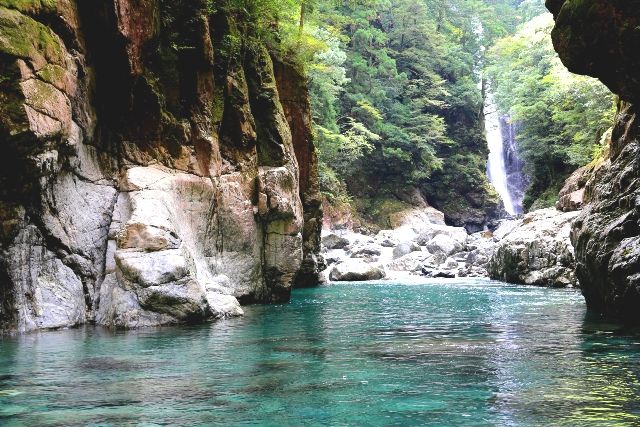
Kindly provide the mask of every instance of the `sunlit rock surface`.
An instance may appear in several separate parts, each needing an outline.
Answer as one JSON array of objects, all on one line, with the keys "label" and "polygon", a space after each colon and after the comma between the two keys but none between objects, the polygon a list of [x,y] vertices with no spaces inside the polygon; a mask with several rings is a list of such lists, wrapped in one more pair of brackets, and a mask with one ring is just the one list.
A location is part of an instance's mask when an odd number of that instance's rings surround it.
[{"label": "sunlit rock surface", "polygon": [[233,46],[222,46],[225,40],[242,40],[237,22],[220,12],[211,15],[205,1],[177,2],[110,0],[94,3],[59,0],[55,2],[0,2],[0,268],[0,331],[24,331],[72,326],[90,322],[122,328],[198,321],[242,314],[240,303],[287,301],[293,283],[316,284],[324,264],[319,254],[322,213],[317,188],[317,162],[312,140],[305,77],[294,67],[275,58],[257,42],[241,56]]},{"label": "sunlit rock surface", "polygon": [[[486,231],[469,235],[464,228],[447,226],[439,222],[431,222],[426,216],[414,215],[407,217],[412,219],[392,230],[382,230],[378,234],[370,236],[343,230],[326,230],[323,242],[326,259],[330,267],[328,279],[332,281],[357,281],[374,280],[368,272],[382,270],[384,279],[394,280],[418,276],[451,278],[460,277],[489,277],[513,283],[554,287],[570,287],[578,285],[574,272],[575,264],[572,245],[569,237],[571,224],[579,212],[564,213],[554,209],[546,209],[532,212],[519,219],[503,221],[494,232]],[[415,217],[422,217],[424,221],[416,222]]]}]

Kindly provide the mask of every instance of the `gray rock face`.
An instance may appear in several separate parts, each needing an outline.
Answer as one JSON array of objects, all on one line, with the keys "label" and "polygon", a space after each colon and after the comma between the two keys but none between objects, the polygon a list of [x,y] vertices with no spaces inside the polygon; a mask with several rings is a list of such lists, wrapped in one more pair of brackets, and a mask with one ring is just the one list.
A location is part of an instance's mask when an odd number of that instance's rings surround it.
[{"label": "gray rock face", "polygon": [[562,213],[554,209],[543,209],[526,215],[522,220],[518,220],[510,233],[497,243],[488,265],[488,269],[491,278],[514,283],[520,283],[529,285],[561,287],[574,286],[578,284],[574,273],[575,263],[572,246],[569,237],[572,222],[578,214],[576,212]]},{"label": "gray rock face", "polygon": [[[186,6],[180,19],[162,19],[172,12],[166,3],[119,1],[106,8],[86,8],[85,3],[60,0],[56,2],[4,3],[0,8],[0,140],[0,329],[0,333],[75,326],[89,322],[124,328],[199,321],[243,314],[239,302],[287,301],[294,281],[316,282],[323,262],[319,254],[322,211],[318,201],[316,161],[304,78],[258,45],[242,58],[215,50],[224,34],[211,35],[203,1]],[[161,53],[164,31],[193,48],[188,58],[171,58]],[[121,7],[132,12],[110,16]]]},{"label": "gray rock face", "polygon": [[640,304],[640,291],[638,279],[640,272],[640,259],[637,248],[640,232],[640,126],[635,106],[622,102],[613,133],[612,158],[588,183],[586,189],[590,202],[576,221],[571,236],[576,249],[577,267],[576,274],[583,285],[582,291],[590,308],[604,313],[638,320],[637,308]]},{"label": "gray rock face", "polygon": [[571,237],[575,247],[577,266],[576,272],[589,308],[596,311],[635,322],[639,322],[640,291],[638,279],[640,260],[636,251],[640,229],[640,126],[637,106],[640,102],[640,52],[638,48],[640,41],[640,9],[637,1],[619,1],[591,0],[585,1],[547,0],[547,7],[553,12],[556,22],[553,32],[554,45],[562,60],[569,70],[598,78],[621,98],[611,139],[610,158],[588,181],[585,191],[586,206],[574,224]]}]

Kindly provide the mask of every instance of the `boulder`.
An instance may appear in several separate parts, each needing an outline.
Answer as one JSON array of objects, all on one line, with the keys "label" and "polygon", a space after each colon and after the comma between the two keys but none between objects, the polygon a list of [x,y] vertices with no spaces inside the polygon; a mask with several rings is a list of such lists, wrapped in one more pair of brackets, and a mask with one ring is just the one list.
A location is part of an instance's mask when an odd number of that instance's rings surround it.
[{"label": "boulder", "polygon": [[411,209],[396,213],[390,216],[390,224],[393,229],[397,229],[403,227],[409,227],[418,233],[434,224],[445,225],[445,218],[443,213],[432,207],[419,208]]},{"label": "boulder", "polygon": [[383,247],[393,248],[398,245],[400,236],[398,234],[396,230],[382,230],[376,235],[375,240]]},{"label": "boulder", "polygon": [[372,243],[367,244],[363,244],[354,248],[351,252],[351,258],[363,258],[376,257],[381,255],[382,251],[382,247]]},{"label": "boulder", "polygon": [[325,248],[329,250],[336,249],[345,249],[350,244],[349,240],[343,237],[339,236],[335,234],[329,234],[329,235],[322,237],[322,244]]},{"label": "boulder", "polygon": [[335,266],[330,273],[330,280],[335,281],[366,281],[383,279],[386,275],[383,269],[377,265],[360,260],[354,259],[350,260],[347,260]]},{"label": "boulder", "polygon": [[424,268],[422,272],[424,277],[431,278],[441,278],[452,279],[457,277],[456,272],[450,270],[432,269],[428,269]]},{"label": "boulder", "polygon": [[419,251],[422,249],[413,242],[405,242],[407,243],[402,243],[397,246],[393,249],[393,258],[396,259],[400,258],[412,252]]},{"label": "boulder", "polygon": [[427,252],[412,252],[396,259],[386,265],[386,268],[391,271],[400,272],[420,272],[423,266],[428,260],[433,258],[433,256]]},{"label": "boulder", "polygon": [[460,244],[465,245],[468,239],[468,233],[463,227],[451,227],[444,225],[433,225],[427,229],[423,230],[416,239],[416,243],[421,246],[426,246],[428,242],[438,235],[444,235],[454,240]]},{"label": "boulder", "polygon": [[380,242],[380,245],[383,247],[392,248],[396,246],[397,244],[397,242],[393,240],[389,239],[385,239]]},{"label": "boulder", "polygon": [[464,248],[463,244],[453,238],[449,235],[445,234],[438,234],[426,243],[426,247],[429,252],[433,254],[442,254],[448,256],[463,250]]},{"label": "boulder", "polygon": [[572,221],[577,217],[577,212],[563,213],[551,208],[532,212],[526,215],[523,219],[519,220],[513,230],[497,243],[493,254],[488,264],[488,268],[491,278],[513,283],[541,286],[564,287],[578,285],[574,272],[575,264],[572,245],[569,237]]}]

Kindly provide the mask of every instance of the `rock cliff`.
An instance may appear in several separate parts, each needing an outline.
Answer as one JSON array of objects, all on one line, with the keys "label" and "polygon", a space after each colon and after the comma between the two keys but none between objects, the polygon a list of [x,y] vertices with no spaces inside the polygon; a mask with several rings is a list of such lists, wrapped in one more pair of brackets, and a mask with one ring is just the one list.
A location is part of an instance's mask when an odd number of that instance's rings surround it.
[{"label": "rock cliff", "polygon": [[322,212],[318,194],[316,158],[310,130],[310,116],[304,75],[260,42],[248,17],[230,13],[223,1],[187,0],[100,0],[92,3],[70,0],[0,1],[0,307],[0,331],[25,331],[72,326],[90,322],[116,327],[133,327],[198,321],[242,314],[240,303],[287,301],[292,285],[317,283],[323,263],[319,255]]},{"label": "rock cliff", "polygon": [[556,23],[553,33],[554,45],[565,65],[573,72],[590,75],[598,78],[620,97],[615,125],[611,136],[610,159],[596,171],[586,184],[585,198],[588,202],[574,224],[571,237],[576,250],[577,276],[590,308],[606,314],[623,317],[633,321],[640,320],[637,309],[640,304],[640,125],[637,114],[637,106],[640,101],[640,12],[640,0],[547,0],[547,6],[554,14]]}]

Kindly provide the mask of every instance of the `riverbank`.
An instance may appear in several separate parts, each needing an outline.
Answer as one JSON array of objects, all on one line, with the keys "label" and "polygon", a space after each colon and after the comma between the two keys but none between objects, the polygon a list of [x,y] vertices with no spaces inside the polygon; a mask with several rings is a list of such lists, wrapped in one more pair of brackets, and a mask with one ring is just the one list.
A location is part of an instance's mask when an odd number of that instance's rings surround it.
[{"label": "riverbank", "polygon": [[574,275],[575,265],[572,246],[569,237],[571,221],[577,216],[576,212],[561,212],[555,209],[545,209],[532,212],[517,219],[503,220],[497,230],[468,234],[464,228],[447,226],[444,222],[444,216],[436,215],[431,207],[426,210],[416,209],[405,213],[395,229],[379,231],[376,235],[367,235],[347,230],[325,230],[323,234],[323,253],[329,267],[326,271],[326,279],[332,281],[362,281],[386,279],[394,280],[415,276],[439,278],[453,278],[470,277],[499,279],[506,282],[553,287],[577,287],[578,283]]}]

